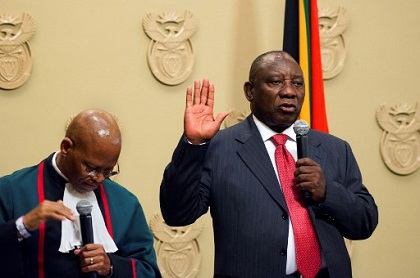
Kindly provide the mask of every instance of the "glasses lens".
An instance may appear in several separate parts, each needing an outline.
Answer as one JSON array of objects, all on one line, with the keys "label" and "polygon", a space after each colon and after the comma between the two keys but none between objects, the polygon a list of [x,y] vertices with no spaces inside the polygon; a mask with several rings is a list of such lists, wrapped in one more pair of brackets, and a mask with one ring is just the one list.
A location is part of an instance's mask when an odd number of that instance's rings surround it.
[{"label": "glasses lens", "polygon": [[97,177],[102,174],[105,177],[103,178],[108,178],[115,175],[119,174],[120,171],[118,162],[112,171],[102,171],[94,169],[91,167],[82,163],[87,174],[92,177]]}]

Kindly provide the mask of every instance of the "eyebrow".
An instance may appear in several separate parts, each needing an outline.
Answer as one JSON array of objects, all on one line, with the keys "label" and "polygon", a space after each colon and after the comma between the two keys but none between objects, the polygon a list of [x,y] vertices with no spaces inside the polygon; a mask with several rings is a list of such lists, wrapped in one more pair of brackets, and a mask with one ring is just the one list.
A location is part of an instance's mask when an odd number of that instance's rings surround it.
[{"label": "eyebrow", "polygon": [[98,169],[102,171],[110,171],[110,172],[114,169],[115,165],[110,167],[105,168],[103,167],[96,166],[93,164],[85,160],[83,160],[83,164],[89,168],[93,170],[97,171]]}]

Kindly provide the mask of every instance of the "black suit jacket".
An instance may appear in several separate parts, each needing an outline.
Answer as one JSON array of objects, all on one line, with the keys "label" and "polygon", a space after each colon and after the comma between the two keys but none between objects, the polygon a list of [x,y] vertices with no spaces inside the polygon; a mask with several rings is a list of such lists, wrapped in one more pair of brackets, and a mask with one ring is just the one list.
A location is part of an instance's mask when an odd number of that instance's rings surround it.
[{"label": "black suit jacket", "polygon": [[[232,127],[222,130],[207,144],[198,146],[189,144],[184,135],[174,152],[172,160],[165,170],[160,191],[161,210],[167,224],[177,226],[190,224],[210,209],[213,222],[215,250],[214,277],[284,277],[287,253],[288,223],[289,213],[272,164],[260,134],[251,115],[246,120]],[[322,166],[327,182],[325,203],[312,205],[308,208],[319,239],[323,257],[331,277],[351,277],[351,262],[342,236],[353,240],[368,238],[377,226],[378,212],[373,198],[363,184],[359,168],[348,143],[331,135],[311,130],[308,134],[308,155]]]}]

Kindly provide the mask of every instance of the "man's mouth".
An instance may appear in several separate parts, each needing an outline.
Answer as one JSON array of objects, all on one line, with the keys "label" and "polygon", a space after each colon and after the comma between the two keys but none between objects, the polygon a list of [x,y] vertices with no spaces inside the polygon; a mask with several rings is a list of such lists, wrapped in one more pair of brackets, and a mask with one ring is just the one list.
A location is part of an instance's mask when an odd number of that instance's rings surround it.
[{"label": "man's mouth", "polygon": [[279,108],[281,111],[288,113],[292,113],[296,111],[296,106],[294,104],[290,104],[287,103],[280,105]]},{"label": "man's mouth", "polygon": [[95,183],[84,183],[83,186],[86,191],[92,191],[96,189],[99,185]]}]

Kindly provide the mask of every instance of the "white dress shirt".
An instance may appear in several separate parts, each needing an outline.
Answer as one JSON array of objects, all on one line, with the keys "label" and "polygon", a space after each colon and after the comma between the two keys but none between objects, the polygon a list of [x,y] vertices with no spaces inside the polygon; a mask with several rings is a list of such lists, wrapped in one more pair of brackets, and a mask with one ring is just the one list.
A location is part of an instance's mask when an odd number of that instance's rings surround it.
[{"label": "white dress shirt", "polygon": [[[281,183],[279,177],[275,160],[275,151],[276,147],[270,138],[277,133],[272,130],[253,115],[254,121],[261,135],[268,153],[281,188]],[[294,235],[291,223],[290,216],[289,218],[289,229],[288,240],[287,253],[286,270],[286,274],[291,274],[297,271],[296,257],[295,252],[295,246]],[[283,134],[287,134],[288,138],[286,145],[287,150],[291,153],[296,162],[297,158],[297,154],[296,135],[293,129],[293,125],[283,131]]]}]

